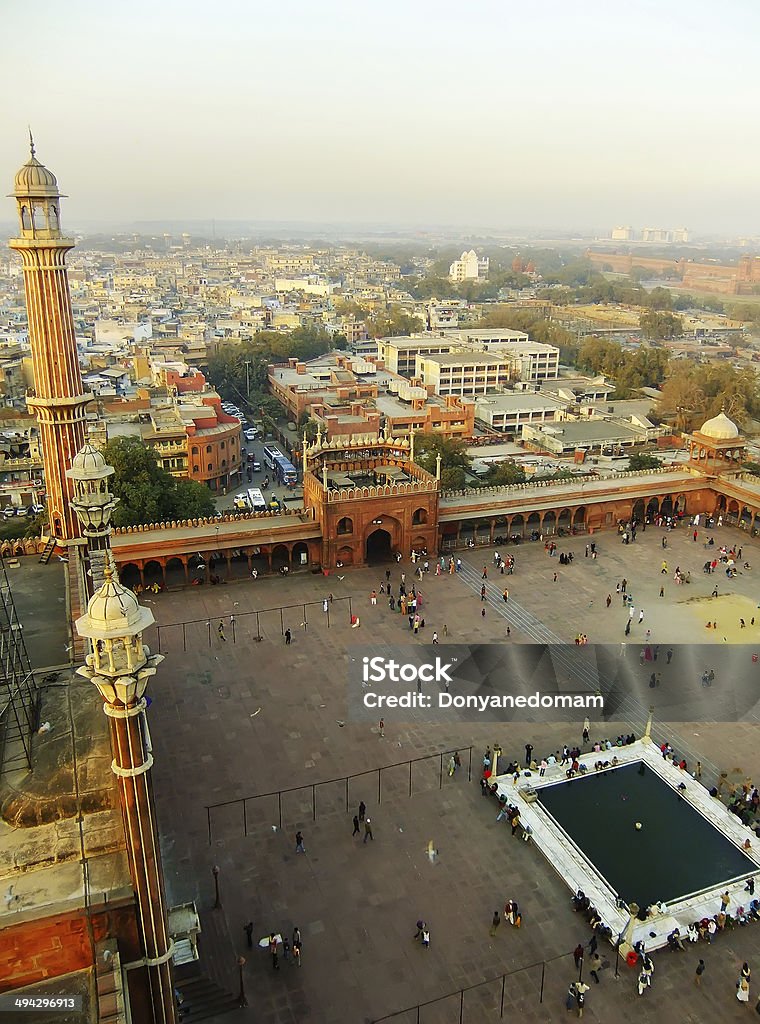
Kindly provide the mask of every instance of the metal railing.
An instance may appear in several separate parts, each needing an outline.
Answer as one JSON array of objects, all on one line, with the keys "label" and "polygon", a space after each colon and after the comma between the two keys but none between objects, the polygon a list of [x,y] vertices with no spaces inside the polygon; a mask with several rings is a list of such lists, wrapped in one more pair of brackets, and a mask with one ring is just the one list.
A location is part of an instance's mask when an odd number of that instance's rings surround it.
[{"label": "metal railing", "polygon": [[461,751],[467,758],[467,775],[468,783],[472,778],[472,746],[464,746],[419,757],[340,777],[269,792],[206,805],[209,846],[213,844],[214,834],[212,817],[214,812],[226,808],[240,807],[242,831],[242,836],[249,836],[249,824],[248,805],[254,801],[277,800],[277,825],[281,830],[283,822],[283,795],[311,792],[311,813],[313,822],[317,820],[317,790],[321,787],[340,784],[345,788],[345,812],[349,813],[350,803],[350,781],[373,775],[377,775],[377,805],[381,805],[383,793],[382,786],[383,773],[400,768],[408,768],[408,795],[411,799],[414,793],[413,765],[423,762],[438,761],[438,789],[443,788],[444,760]]}]

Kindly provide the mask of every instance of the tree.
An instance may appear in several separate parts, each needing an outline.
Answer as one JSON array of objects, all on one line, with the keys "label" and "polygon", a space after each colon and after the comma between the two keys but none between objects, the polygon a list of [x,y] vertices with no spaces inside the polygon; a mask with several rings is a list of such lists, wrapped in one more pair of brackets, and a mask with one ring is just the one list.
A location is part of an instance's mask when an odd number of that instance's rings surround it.
[{"label": "tree", "polygon": [[448,468],[441,471],[441,490],[463,490],[467,485],[465,469],[460,468]]},{"label": "tree", "polygon": [[424,469],[434,474],[436,470],[437,456],[441,454],[441,465],[442,471],[453,469],[462,469],[462,486],[464,486],[464,472],[470,468],[471,460],[466,451],[465,442],[457,438],[447,438],[438,434],[426,433],[419,433],[414,436],[415,448],[415,461]]},{"label": "tree", "polygon": [[145,446],[139,437],[119,437],[108,442],[102,451],[107,463],[115,468],[111,486],[113,494],[121,500],[113,515],[113,526],[126,526],[170,520],[203,517],[214,514],[214,503],[210,490],[195,481],[175,479],[160,467],[157,456],[153,450]]},{"label": "tree", "polygon": [[409,313],[398,305],[391,305],[389,309],[375,313],[368,317],[366,323],[369,336],[375,338],[404,336],[423,330],[423,323],[421,319]]},{"label": "tree", "polygon": [[662,461],[647,453],[641,452],[630,455],[629,462],[629,469],[633,471],[639,471],[660,468],[662,465]]},{"label": "tree", "polygon": [[669,340],[683,335],[683,323],[680,317],[665,311],[660,312],[653,310],[642,313],[639,318],[639,325],[645,338]]},{"label": "tree", "polygon": [[488,486],[502,486],[516,484],[525,482],[526,476],[524,470],[513,460],[504,460],[490,467],[487,475],[483,480],[483,485]]}]

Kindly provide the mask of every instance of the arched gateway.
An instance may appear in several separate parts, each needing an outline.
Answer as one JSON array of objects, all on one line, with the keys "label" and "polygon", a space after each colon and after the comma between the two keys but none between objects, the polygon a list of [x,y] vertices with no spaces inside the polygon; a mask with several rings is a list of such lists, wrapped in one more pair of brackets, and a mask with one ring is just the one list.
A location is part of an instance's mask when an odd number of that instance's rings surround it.
[{"label": "arched gateway", "polygon": [[357,565],[387,561],[399,553],[407,560],[413,548],[437,552],[439,479],[414,463],[413,444],[406,438],[382,438],[358,436],[327,439],[320,432],[313,444],[304,443],[304,504],[313,509],[322,529],[322,565],[326,568],[349,564]]}]

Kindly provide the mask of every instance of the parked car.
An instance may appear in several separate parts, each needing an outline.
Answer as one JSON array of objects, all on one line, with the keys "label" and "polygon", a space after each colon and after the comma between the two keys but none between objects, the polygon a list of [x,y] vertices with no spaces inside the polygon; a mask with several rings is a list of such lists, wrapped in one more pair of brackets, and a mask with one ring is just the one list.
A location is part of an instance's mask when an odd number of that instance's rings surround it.
[{"label": "parked car", "polygon": [[3,509],[3,514],[4,518],[9,519],[14,518],[16,514],[16,511],[13,506],[9,506]]},{"label": "parked car", "polygon": [[17,517],[24,517],[28,515],[28,509],[22,506],[14,510]]},{"label": "parked car", "polygon": [[43,514],[45,510],[43,505],[39,504],[34,504],[26,510],[28,515],[32,517]]},{"label": "parked car", "polygon": [[244,435],[246,441],[253,441],[258,436],[258,432],[256,428],[249,428],[245,430]]}]

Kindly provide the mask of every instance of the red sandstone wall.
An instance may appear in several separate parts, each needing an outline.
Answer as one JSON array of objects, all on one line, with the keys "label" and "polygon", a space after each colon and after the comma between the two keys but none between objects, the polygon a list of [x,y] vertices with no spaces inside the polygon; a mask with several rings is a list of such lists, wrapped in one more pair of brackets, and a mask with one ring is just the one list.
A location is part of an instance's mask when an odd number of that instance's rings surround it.
[{"label": "red sandstone wall", "polygon": [[[4,928],[0,933],[0,993],[60,976],[92,966],[93,961],[86,917],[82,912],[20,924]],[[139,958],[139,953],[134,906],[112,909],[92,916],[95,943],[107,937],[117,937],[124,962]]]}]

